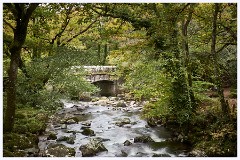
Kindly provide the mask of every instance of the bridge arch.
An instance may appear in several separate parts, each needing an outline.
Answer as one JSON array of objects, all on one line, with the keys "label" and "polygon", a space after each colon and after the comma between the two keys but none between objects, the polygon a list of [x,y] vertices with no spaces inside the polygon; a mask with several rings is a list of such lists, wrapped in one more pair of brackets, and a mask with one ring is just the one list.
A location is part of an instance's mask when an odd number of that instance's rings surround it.
[{"label": "bridge arch", "polygon": [[105,97],[112,96],[116,96],[116,81],[108,80],[101,80],[97,81],[91,83],[100,88],[99,95],[102,96],[107,96]]}]

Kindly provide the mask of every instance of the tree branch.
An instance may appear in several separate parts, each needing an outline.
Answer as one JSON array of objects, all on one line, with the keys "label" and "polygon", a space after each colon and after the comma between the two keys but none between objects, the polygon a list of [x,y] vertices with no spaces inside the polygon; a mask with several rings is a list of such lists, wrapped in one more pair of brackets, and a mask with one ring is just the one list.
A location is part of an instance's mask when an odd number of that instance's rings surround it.
[{"label": "tree branch", "polygon": [[222,23],[218,23],[222,26],[223,26],[223,27],[233,38],[237,43],[237,33],[234,32],[234,30],[233,32],[231,28],[226,26]]},{"label": "tree branch", "polygon": [[15,18],[16,20],[18,16],[17,10],[15,8],[12,3],[4,3],[4,5],[6,5],[10,11],[11,11]]},{"label": "tree branch", "polygon": [[3,18],[3,22],[7,24],[14,32],[15,30],[15,28],[9,23],[4,19]]},{"label": "tree branch", "polygon": [[98,19],[95,20],[84,29],[85,30],[80,31],[71,38],[66,41],[66,42],[61,44],[60,46],[64,46],[68,43],[70,42],[75,38],[79,36],[79,35],[84,33],[89,30],[92,26],[97,20]]},{"label": "tree branch", "polygon": [[191,3],[187,3],[184,7],[177,12],[177,15],[181,14],[190,4]]},{"label": "tree branch", "polygon": [[64,23],[63,25],[62,23],[61,31],[60,29],[59,34],[58,32],[52,40],[51,39],[51,44],[54,44],[55,40],[59,37],[61,37],[63,33],[66,29],[70,21],[70,17],[69,16],[71,12],[70,12],[72,8],[72,5],[68,10],[66,16]]},{"label": "tree branch", "polygon": [[225,49],[227,46],[232,45],[238,45],[235,43],[226,43],[217,51],[215,52],[218,53]]},{"label": "tree branch", "polygon": [[[102,13],[98,11],[93,7],[90,7],[93,11],[101,16],[116,18],[119,18],[125,21],[132,23],[133,27],[137,29],[141,28],[143,27],[147,29],[151,27],[151,21],[147,20],[147,19],[132,17],[128,14],[130,13],[124,12],[118,12],[120,13],[115,12],[115,10],[111,11],[114,13],[107,13],[105,9],[101,9],[105,12]],[[110,11],[109,9],[108,11]]]},{"label": "tree branch", "polygon": [[37,7],[39,4],[40,3],[31,3],[26,12],[26,19],[29,19],[33,12]]}]

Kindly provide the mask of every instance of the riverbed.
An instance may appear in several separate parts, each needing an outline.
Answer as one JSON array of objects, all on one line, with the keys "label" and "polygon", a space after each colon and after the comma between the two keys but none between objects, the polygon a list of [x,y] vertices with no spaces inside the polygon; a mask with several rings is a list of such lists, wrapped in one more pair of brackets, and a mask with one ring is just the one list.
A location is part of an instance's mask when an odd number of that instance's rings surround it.
[{"label": "riverbed", "polygon": [[[161,125],[150,127],[145,120],[141,118],[141,114],[142,108],[145,102],[125,101],[112,98],[103,97],[91,102],[72,101],[62,100],[64,107],[56,112],[56,114],[51,117],[46,130],[46,134],[40,137],[39,148],[46,156],[53,157],[60,157],[64,155],[57,153],[57,151],[51,152],[51,146],[58,144],[74,149],[75,153],[70,156],[81,157],[85,154],[80,148],[85,145],[90,143],[94,139],[100,140],[102,145],[107,149],[105,150],[97,152],[92,156],[99,157],[182,157],[186,156],[190,150],[190,147],[180,142],[170,142],[166,140],[171,139],[171,133]],[[136,142],[136,137],[140,137],[142,136],[149,137],[152,141]],[[91,133],[87,134],[83,131],[87,128]],[[54,134],[56,138],[49,138],[49,134]],[[71,142],[62,137],[71,137]]]}]

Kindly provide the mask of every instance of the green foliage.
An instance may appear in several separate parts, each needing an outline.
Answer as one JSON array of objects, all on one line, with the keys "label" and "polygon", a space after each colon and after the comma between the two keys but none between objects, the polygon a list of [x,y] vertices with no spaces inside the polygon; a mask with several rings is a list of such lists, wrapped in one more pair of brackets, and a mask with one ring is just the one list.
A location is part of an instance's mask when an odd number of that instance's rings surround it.
[{"label": "green foliage", "polygon": [[212,83],[204,81],[193,81],[193,84],[192,89],[195,94],[196,101],[199,103],[210,102],[212,99],[206,94],[209,90],[210,92],[212,87],[213,89],[215,85]]},{"label": "green foliage", "polygon": [[46,123],[48,120],[48,115],[51,113],[48,113],[48,112],[30,107],[24,106],[26,107],[17,110],[16,113],[15,119],[16,119],[13,131],[16,133],[22,134],[27,133],[31,133],[33,134],[40,133],[44,132],[46,127]]},{"label": "green foliage", "polygon": [[[53,110],[59,107],[58,98],[78,96],[79,93],[88,92],[93,93],[99,90],[96,87],[85,80],[85,71],[79,66],[84,65],[91,65],[95,63],[94,57],[88,52],[73,48],[67,47],[56,47],[54,55],[43,58],[36,59],[26,64],[26,68],[27,72],[30,77],[26,77],[23,73],[19,75],[18,82],[18,89],[17,91],[19,102],[24,105],[28,105],[49,110]],[[77,71],[71,67],[76,66],[80,67]]]},{"label": "green foliage", "polygon": [[170,84],[167,76],[162,71],[158,69],[159,65],[159,62],[155,62],[153,61],[150,63],[140,63],[142,62],[137,63],[130,74],[126,76],[126,87],[134,93],[135,98],[140,100],[143,99],[149,99],[153,97],[157,98],[161,98],[165,99],[162,97],[168,96],[168,91],[170,87]]},{"label": "green foliage", "polygon": [[228,156],[233,157],[231,156],[236,156],[237,150],[237,143],[236,145],[237,138],[236,127],[236,123],[231,121],[231,122],[227,121],[224,119],[217,117],[217,116],[216,112],[207,111],[209,112],[204,116],[203,116],[201,121],[199,121],[195,124],[199,123],[203,125],[197,125],[193,124],[195,130],[196,129],[200,129],[196,132],[197,131],[193,132],[199,135],[193,135],[197,137],[199,137],[195,139],[196,149],[204,150],[207,155],[212,157],[213,156]]}]

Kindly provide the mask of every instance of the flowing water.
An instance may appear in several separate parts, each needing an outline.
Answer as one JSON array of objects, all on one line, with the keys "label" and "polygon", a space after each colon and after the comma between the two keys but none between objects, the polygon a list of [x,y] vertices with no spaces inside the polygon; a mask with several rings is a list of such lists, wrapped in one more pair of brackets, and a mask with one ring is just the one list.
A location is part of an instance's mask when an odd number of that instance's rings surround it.
[{"label": "flowing water", "polygon": [[[57,133],[57,138],[64,136],[71,136],[73,131],[75,132],[75,139],[74,144],[69,144],[64,141],[53,143],[60,143],[65,145],[68,147],[75,148],[76,153],[74,157],[80,157],[83,155],[79,149],[80,146],[88,143],[90,139],[98,137],[99,138],[104,139],[103,143],[108,151],[100,152],[95,156],[106,157],[115,157],[119,156],[138,157],[152,157],[153,155],[164,156],[169,156],[173,157],[178,156],[186,156],[190,148],[187,146],[181,143],[166,142],[165,140],[171,137],[169,132],[164,127],[160,126],[152,128],[148,127],[147,122],[140,118],[140,114],[142,107],[137,105],[133,106],[129,106],[129,104],[125,107],[113,107],[114,105],[108,103],[102,104],[95,102],[68,102],[64,101],[64,109],[59,111],[56,115],[58,115],[62,119],[67,116],[74,116],[81,120],[77,123],[71,124],[67,124],[67,128],[62,128],[59,123],[53,122],[49,125],[48,130],[51,130]],[[150,136],[155,142],[143,143],[134,143],[134,138],[142,135],[146,136]],[[86,124],[83,123],[87,123],[90,125],[90,129],[94,131],[95,135],[93,136],[86,136],[81,133],[82,129]],[[129,123],[122,125],[117,125],[122,121],[127,119]],[[129,140],[132,144],[128,146],[124,146],[124,141]],[[76,110],[75,106],[80,106],[83,108]]]}]

